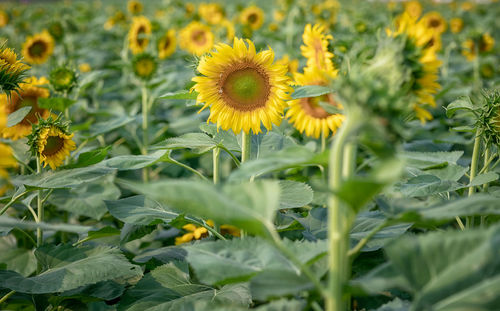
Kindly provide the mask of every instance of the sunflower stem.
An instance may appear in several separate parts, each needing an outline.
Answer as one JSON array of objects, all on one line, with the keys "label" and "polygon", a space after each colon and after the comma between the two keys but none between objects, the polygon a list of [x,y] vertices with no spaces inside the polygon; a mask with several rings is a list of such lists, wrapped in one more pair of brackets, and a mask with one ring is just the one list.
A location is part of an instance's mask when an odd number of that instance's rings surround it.
[{"label": "sunflower stem", "polygon": [[[142,101],[142,128],[143,132],[142,153],[143,155],[147,155],[148,151],[148,147],[149,143],[148,138],[148,98],[147,89],[145,85],[142,85],[141,89]],[[149,167],[144,167],[142,173],[144,182],[148,182],[149,178]]]},{"label": "sunflower stem", "polygon": [[326,135],[324,131],[322,131],[321,134],[321,153],[323,153],[325,151],[326,147],[327,133]]},{"label": "sunflower stem", "polygon": [[[484,162],[483,167],[481,170],[483,172],[488,172],[488,168],[490,163],[491,163],[490,156],[490,150],[488,146],[485,146],[484,158]],[[486,218],[487,217],[483,215],[481,216],[480,217],[480,226],[481,228],[484,227]],[[487,192],[489,184],[487,183],[486,182],[483,186],[483,192]]]},{"label": "sunflower stem", "polygon": [[251,149],[251,134],[249,133],[242,132],[242,150],[241,163],[243,163],[249,160],[250,159]]},{"label": "sunflower stem", "polygon": [[[472,183],[473,180],[476,176],[478,166],[478,162],[480,153],[481,141],[480,131],[481,130],[477,129],[475,135],[471,165],[469,177],[469,183]],[[468,216],[466,219],[466,228],[470,228],[474,226],[474,221],[473,216]],[[474,186],[470,186],[468,190],[468,195],[469,197],[473,195],[475,188]]]},{"label": "sunflower stem", "polygon": [[[43,221],[44,215],[42,196],[42,190],[38,190],[37,197],[37,218],[35,219],[36,223],[39,223]],[[43,243],[43,230],[39,227],[38,226],[36,231],[37,235],[37,238],[36,245],[38,249]],[[37,175],[41,174],[41,164],[39,156],[36,157]],[[37,274],[41,272],[42,268],[40,262],[37,262]]]},{"label": "sunflower stem", "polygon": [[0,304],[3,303],[14,294],[17,292],[13,290],[9,292],[1,298],[0,299]]},{"label": "sunflower stem", "polygon": [[220,153],[220,148],[217,147],[213,149],[213,180],[214,184],[218,184],[220,179],[219,175]]}]

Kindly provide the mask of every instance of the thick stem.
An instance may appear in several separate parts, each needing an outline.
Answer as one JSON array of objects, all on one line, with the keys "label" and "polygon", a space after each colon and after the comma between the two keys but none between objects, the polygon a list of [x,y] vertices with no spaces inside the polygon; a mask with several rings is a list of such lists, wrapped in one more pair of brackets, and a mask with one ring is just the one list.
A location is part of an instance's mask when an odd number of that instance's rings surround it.
[{"label": "thick stem", "polygon": [[346,142],[344,149],[343,157],[342,176],[346,179],[352,176],[355,170],[356,166],[356,156],[357,152],[356,148],[357,146],[355,142]]},{"label": "thick stem", "polygon": [[[142,85],[141,91],[142,97],[142,129],[143,133],[142,152],[143,155],[147,155],[149,142],[148,131],[148,113],[149,115],[148,108],[147,89],[145,85]],[[143,181],[146,182],[149,180],[149,168],[145,167],[142,172],[143,176]]]},{"label": "thick stem", "polygon": [[251,134],[249,133],[242,132],[242,152],[241,163],[243,163],[249,160],[250,159],[251,149]]},{"label": "thick stem", "polygon": [[217,147],[213,149],[213,180],[214,184],[218,184],[220,180],[219,174],[220,172],[220,148]]},{"label": "thick stem", "polygon": [[[38,190],[37,199],[37,220],[36,218],[37,223],[38,223],[42,222],[44,218],[44,214],[42,198],[42,190]],[[42,230],[39,226],[37,229],[37,247],[40,247],[43,243],[43,232]],[[41,174],[41,166],[40,159],[37,155],[36,159],[37,169],[37,174]]]},{"label": "thick stem", "polygon": [[324,131],[322,131],[321,134],[321,153],[323,153],[325,151],[326,147],[326,143],[328,135],[327,133],[326,135]]},{"label": "thick stem", "polygon": [[[479,129],[478,129],[475,134],[475,138],[474,142],[472,158],[471,162],[470,175],[469,173],[470,179],[470,183],[472,183],[473,179],[476,177],[480,152],[481,138]],[[466,228],[471,228],[474,224],[473,225],[474,220],[472,216],[468,216],[466,219]],[[475,187],[471,186],[468,191],[468,195],[469,197],[473,195]]]}]

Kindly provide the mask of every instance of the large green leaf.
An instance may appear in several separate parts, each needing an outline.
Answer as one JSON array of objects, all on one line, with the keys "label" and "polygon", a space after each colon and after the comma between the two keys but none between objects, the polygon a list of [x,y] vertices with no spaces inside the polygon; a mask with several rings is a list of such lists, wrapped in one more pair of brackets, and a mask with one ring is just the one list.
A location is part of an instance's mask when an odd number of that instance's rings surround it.
[{"label": "large green leaf", "polygon": [[114,168],[120,170],[134,170],[139,169],[150,166],[165,159],[167,159],[168,155],[168,151],[163,150],[159,150],[147,155],[127,155],[117,156],[106,160],[99,163],[99,166],[102,166],[110,168]]},{"label": "large green leaf", "polygon": [[14,271],[26,277],[36,271],[36,259],[32,250],[20,247],[17,246],[16,239],[11,235],[3,237],[0,237],[0,263],[6,265],[6,269]]},{"label": "large green leaf", "polygon": [[31,106],[27,106],[16,110],[8,115],[7,123],[7,127],[11,127],[19,123],[28,115],[32,108]]},{"label": "large green leaf", "polygon": [[134,121],[136,118],[128,116],[120,116],[113,119],[93,124],[91,128],[90,135],[92,137],[98,136],[104,134],[121,127]]},{"label": "large green leaf", "polygon": [[217,142],[205,133],[188,133],[177,137],[169,138],[163,142],[155,145],[153,148],[156,149],[190,149],[194,150],[198,153],[204,153],[209,151],[216,147],[218,144]]},{"label": "large green leaf", "polygon": [[281,196],[280,197],[280,208],[293,208],[302,207],[308,204],[312,201],[313,197],[313,192],[310,186],[304,183],[297,182],[288,180],[280,180],[279,183]]},{"label": "large green leaf", "polygon": [[469,96],[461,96],[446,107],[446,115],[449,119],[450,118],[459,110],[473,111],[474,110],[474,106]]},{"label": "large green leaf", "polygon": [[36,250],[35,254],[43,268],[43,272],[37,276],[26,278],[16,272],[5,270],[0,270],[0,287],[4,287],[21,293],[40,294],[61,292],[74,289],[83,286],[109,280],[126,280],[141,277],[142,271],[139,266],[132,265],[118,249],[103,246],[95,247],[86,246],[77,248],[70,245],[61,245],[57,246],[47,245]]},{"label": "large green leaf", "polygon": [[296,90],[291,95],[293,99],[296,99],[308,97],[314,97],[323,95],[334,92],[334,90],[329,87],[325,86],[313,85],[309,85],[305,86],[300,86],[294,89]]},{"label": "large green leaf", "polygon": [[37,223],[33,221],[20,220],[18,219],[6,216],[0,216],[0,232],[5,231],[9,231],[15,228],[26,229],[33,230],[37,228],[41,228],[48,231],[58,231],[78,233],[78,234],[85,233],[92,229],[92,227],[86,226],[77,225],[69,224],[52,224],[43,222]]},{"label": "large green leaf", "polygon": [[146,196],[140,195],[113,201],[105,201],[105,205],[111,214],[118,219],[128,224],[143,225],[148,225],[155,223],[159,220],[163,222],[176,218],[178,214],[168,210],[161,204],[145,197]]},{"label": "large green leaf", "polygon": [[157,98],[159,99],[167,99],[186,100],[196,100],[198,93],[194,91],[184,90],[182,91],[166,93]]},{"label": "large green leaf", "polygon": [[99,148],[91,151],[85,152],[80,154],[76,163],[71,164],[67,166],[64,167],[66,168],[79,168],[88,166],[99,163],[100,162],[105,159],[107,155],[109,150],[111,147],[109,146],[107,147]]}]

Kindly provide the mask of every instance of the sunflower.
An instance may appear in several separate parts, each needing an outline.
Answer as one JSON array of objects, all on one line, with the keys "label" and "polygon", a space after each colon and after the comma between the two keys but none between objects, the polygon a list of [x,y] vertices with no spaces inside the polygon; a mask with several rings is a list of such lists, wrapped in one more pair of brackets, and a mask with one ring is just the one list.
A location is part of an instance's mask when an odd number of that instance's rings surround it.
[{"label": "sunflower", "polygon": [[245,25],[251,28],[249,29],[255,30],[259,29],[263,24],[264,20],[264,11],[260,8],[254,5],[253,5],[246,8],[241,12],[240,17],[240,22],[244,25]]},{"label": "sunflower", "polygon": [[438,75],[438,71],[441,63],[437,58],[436,52],[438,45],[436,42],[435,32],[427,28],[427,23],[423,20],[418,21],[412,17],[408,13],[404,13],[399,19],[396,31],[392,36],[406,38],[404,42],[404,63],[407,64],[410,71],[411,80],[410,85],[411,92],[418,98],[414,105],[414,110],[418,118],[423,122],[432,119],[432,115],[423,106],[436,107],[435,101],[433,96],[441,86],[437,83]]},{"label": "sunflower", "polygon": [[285,54],[281,59],[277,61],[277,63],[286,65],[288,69],[287,71],[291,74],[297,73],[299,65],[299,60],[297,59],[290,59],[289,55],[287,54]]},{"label": "sunflower", "polygon": [[[204,227],[200,227],[193,224],[187,224],[182,227],[182,229],[189,232],[187,233],[186,233],[180,237],[176,237],[175,240],[175,245],[177,245],[187,243],[193,240],[194,239],[198,240],[200,239],[208,236],[208,230]],[[207,221],[207,224],[213,227],[213,222]]]},{"label": "sunflower", "polygon": [[171,29],[166,32],[164,36],[161,37],[158,41],[158,56],[160,59],[164,59],[170,56],[175,52],[177,41],[174,30],[172,29]]},{"label": "sunflower", "polygon": [[209,27],[199,22],[192,22],[180,31],[180,47],[185,50],[189,52],[198,56],[210,51],[214,43],[214,36]]},{"label": "sunflower", "polygon": [[450,29],[452,33],[456,33],[460,32],[463,28],[464,24],[463,20],[460,18],[452,18],[449,23],[450,23]]},{"label": "sunflower", "polygon": [[232,129],[237,134],[243,130],[247,135],[251,129],[256,134],[261,132],[261,122],[267,130],[271,129],[273,124],[277,125],[281,122],[283,111],[286,105],[285,100],[289,99],[289,94],[292,90],[289,84],[289,78],[286,74],[286,65],[273,63],[274,53],[271,49],[256,53],[254,44],[247,39],[248,48],[243,39],[234,38],[233,47],[222,43],[215,46],[216,51],[202,58],[197,69],[204,76],[198,76],[191,79],[196,83],[192,89],[198,92],[197,103],[204,103],[203,109],[210,107],[210,115],[207,121],[215,123],[224,130]]},{"label": "sunflower", "polygon": [[226,19],[225,19],[219,24],[223,27],[224,27],[226,34],[226,38],[230,41],[232,41],[234,39],[235,35],[235,31],[234,24],[230,21]]},{"label": "sunflower", "polygon": [[[288,101],[290,109],[286,112],[286,118],[290,120],[296,129],[301,133],[305,132],[307,136],[318,138],[322,133],[326,138],[330,131],[334,134],[341,125],[344,119],[343,114],[334,113],[334,114],[327,112],[324,108],[320,106],[320,102],[326,103],[338,109],[342,109],[342,106],[336,102],[332,94],[323,95],[321,96],[304,98]],[[299,73],[294,73],[294,84],[298,86],[309,85],[328,85],[330,80],[336,76],[336,72],[327,73],[315,67],[305,69],[303,74]]]},{"label": "sunflower", "polygon": [[[12,149],[7,145],[0,143],[0,196],[4,194],[7,190],[9,186],[8,181],[8,174],[5,168],[17,167],[17,162],[14,157]],[[4,107],[0,107],[0,132],[5,128],[7,120],[7,116],[6,111]]]},{"label": "sunflower", "polygon": [[38,86],[48,84],[48,80],[44,78],[37,79],[36,77],[32,77],[25,80],[20,86],[19,93],[12,93],[10,101],[5,94],[0,95],[0,105],[6,109],[7,115],[23,107],[29,106],[33,107],[21,122],[11,127],[3,129],[0,134],[4,138],[10,138],[14,140],[27,136],[31,132],[32,124],[36,124],[38,121],[38,117],[45,119],[50,116],[49,110],[38,107],[38,98],[48,98],[50,94],[48,90]]},{"label": "sunflower", "polygon": [[7,94],[9,96],[11,91],[13,91],[19,88],[19,84],[22,82],[25,73],[30,67],[17,59],[17,54],[11,49],[0,46],[0,91]]},{"label": "sunflower", "polygon": [[445,32],[447,27],[446,22],[442,16],[438,12],[432,11],[434,12],[429,12],[425,14],[422,18],[428,29],[434,30],[435,31],[440,34],[444,32]]},{"label": "sunflower", "polygon": [[30,146],[33,153],[40,158],[40,162],[45,168],[48,164],[54,171],[59,166],[63,164],[64,160],[69,156],[71,151],[76,149],[75,142],[71,139],[74,135],[68,131],[68,124],[62,123],[58,118],[54,120],[51,116],[46,120],[42,120],[34,127],[32,132],[28,138],[28,143]]},{"label": "sunflower", "polygon": [[303,41],[305,45],[301,45],[301,52],[303,56],[307,59],[307,67],[316,67],[322,70],[327,71],[333,71],[333,65],[331,58],[335,55],[328,51],[328,47],[329,41],[333,39],[331,35],[324,35],[324,26],[318,25],[311,26],[311,24],[306,24],[303,35]]},{"label": "sunflower", "polygon": [[422,13],[422,6],[419,1],[415,1],[410,1],[405,3],[404,6],[405,12],[411,17],[415,19],[418,19]]},{"label": "sunflower", "polygon": [[76,71],[65,66],[61,66],[55,68],[50,72],[49,79],[50,84],[56,92],[69,92],[77,83],[77,76]]},{"label": "sunflower", "polygon": [[143,53],[135,56],[132,62],[133,71],[137,77],[143,80],[149,80],[153,76],[156,71],[157,67],[157,63],[154,57],[147,53]]},{"label": "sunflower", "polygon": [[224,11],[223,9],[219,4],[215,3],[201,3],[199,6],[198,10],[199,14],[203,20],[204,20],[208,23],[214,25],[218,24],[222,22],[224,18]]},{"label": "sunflower", "polygon": [[3,27],[7,25],[9,21],[9,17],[7,13],[5,11],[1,10],[0,11],[0,27]]},{"label": "sunflower", "polygon": [[135,15],[141,13],[143,9],[143,7],[142,3],[136,0],[129,0],[127,4],[127,9],[130,13]]},{"label": "sunflower", "polygon": [[491,51],[494,47],[495,41],[493,37],[487,33],[486,33],[475,39],[469,39],[464,42],[462,46],[463,48],[462,53],[470,62],[476,58],[478,52],[482,52],[482,53]]},{"label": "sunflower", "polygon": [[149,42],[149,37],[151,34],[152,28],[151,23],[147,17],[143,16],[133,17],[132,25],[128,33],[129,47],[133,54],[138,54],[144,52]]},{"label": "sunflower", "polygon": [[78,67],[80,72],[85,73],[89,72],[91,71],[91,67],[90,64],[86,63],[80,63]]},{"label": "sunflower", "polygon": [[36,64],[40,64],[44,63],[53,52],[54,46],[54,39],[46,29],[40,33],[28,37],[23,45],[22,50],[22,54],[25,60],[29,63]]}]

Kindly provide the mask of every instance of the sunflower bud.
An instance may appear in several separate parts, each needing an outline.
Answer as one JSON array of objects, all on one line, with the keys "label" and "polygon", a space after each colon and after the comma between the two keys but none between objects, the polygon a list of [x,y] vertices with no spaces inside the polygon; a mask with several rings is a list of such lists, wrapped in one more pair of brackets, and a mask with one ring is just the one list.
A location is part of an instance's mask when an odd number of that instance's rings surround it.
[{"label": "sunflower bud", "polygon": [[483,94],[484,102],[484,106],[480,114],[478,122],[478,126],[483,127],[483,134],[487,142],[495,144],[500,146],[500,90],[495,90],[485,91]]},{"label": "sunflower bud", "polygon": [[49,78],[50,84],[56,92],[69,92],[77,83],[77,75],[75,70],[71,69],[64,65],[59,67],[54,68],[50,73]]},{"label": "sunflower bud", "polygon": [[132,63],[132,68],[134,73],[139,79],[144,80],[150,80],[155,73],[157,69],[157,63],[155,57],[150,54],[146,53],[141,54],[137,55],[133,58]]}]

